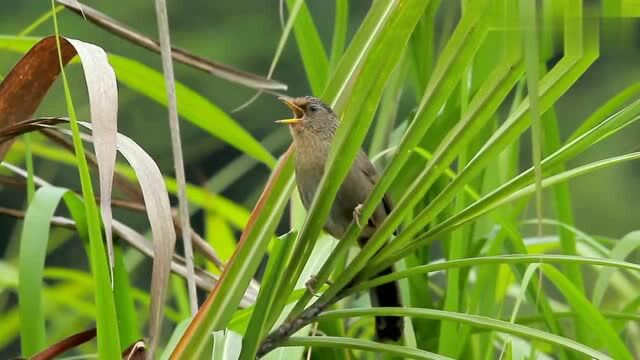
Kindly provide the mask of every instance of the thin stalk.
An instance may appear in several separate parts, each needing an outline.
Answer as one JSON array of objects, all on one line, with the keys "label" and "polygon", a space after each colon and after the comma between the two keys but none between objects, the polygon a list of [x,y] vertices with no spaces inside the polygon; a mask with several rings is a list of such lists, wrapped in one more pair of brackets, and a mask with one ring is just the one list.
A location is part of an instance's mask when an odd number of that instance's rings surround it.
[{"label": "thin stalk", "polygon": [[186,195],[186,184],[177,108],[177,104],[175,88],[175,81],[173,69],[167,11],[165,0],[156,0],[155,3],[160,41],[161,55],[167,95],[167,100],[173,157],[178,189],[179,212],[180,216],[181,230],[186,262],[187,272],[187,283],[189,294],[191,315],[195,315],[198,309],[194,270],[193,263],[193,252],[191,240],[191,227],[189,219],[188,201]]}]

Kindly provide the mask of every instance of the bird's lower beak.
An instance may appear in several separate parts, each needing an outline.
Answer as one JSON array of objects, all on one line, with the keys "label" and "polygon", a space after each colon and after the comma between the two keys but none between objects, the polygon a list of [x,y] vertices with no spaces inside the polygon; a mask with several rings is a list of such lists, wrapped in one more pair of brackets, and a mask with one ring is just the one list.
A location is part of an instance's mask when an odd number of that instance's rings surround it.
[{"label": "bird's lower beak", "polygon": [[295,124],[299,124],[304,116],[304,111],[298,106],[293,103],[292,103],[290,99],[285,97],[279,97],[278,99],[285,103],[293,112],[294,118],[288,119],[279,120],[275,121],[276,123],[281,124],[287,124],[291,125]]},{"label": "bird's lower beak", "polygon": [[275,121],[276,123],[281,124],[297,124],[301,122],[301,119],[296,118],[292,118],[290,119],[284,119]]}]

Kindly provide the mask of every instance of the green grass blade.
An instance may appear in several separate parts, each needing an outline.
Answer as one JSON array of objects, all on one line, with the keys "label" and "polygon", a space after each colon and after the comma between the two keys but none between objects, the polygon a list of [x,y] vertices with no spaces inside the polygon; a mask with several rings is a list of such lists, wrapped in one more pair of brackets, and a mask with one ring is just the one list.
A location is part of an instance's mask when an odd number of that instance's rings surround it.
[{"label": "green grass blade", "polygon": [[460,323],[507,333],[512,334],[528,339],[543,341],[566,348],[597,359],[611,359],[611,357],[570,339],[565,338],[537,329],[507,322],[487,317],[432,309],[410,308],[363,308],[361,309],[349,309],[328,311],[319,316],[322,318],[335,318],[365,316],[393,315],[455,321]]},{"label": "green grass blade", "polygon": [[267,265],[255,306],[245,334],[244,333],[242,351],[239,359],[244,360],[255,359],[260,341],[264,335],[269,329],[265,328],[270,314],[269,310],[278,294],[277,291],[279,284],[284,280],[280,271],[285,268],[293,251],[297,233],[292,232],[282,237],[275,239],[275,245],[271,253],[269,261]]},{"label": "green grass blade", "polygon": [[47,11],[18,33],[18,36],[22,37],[23,36],[27,36],[30,34],[41,25],[48,21],[53,15],[58,13],[65,8],[63,7],[65,6],[59,5],[53,9]]},{"label": "green grass blade", "polygon": [[582,292],[571,283],[560,271],[549,265],[543,264],[541,268],[546,276],[564,296],[574,310],[584,322],[589,324],[591,329],[597,336],[601,338],[602,342],[609,350],[613,358],[618,359],[632,359],[633,357],[628,351],[626,347],[612,327],[610,323],[603,317],[598,309],[586,299]]},{"label": "green grass blade", "polygon": [[[313,94],[320,94],[324,88],[328,78],[329,62],[323,45],[308,8],[303,0],[302,5],[296,18],[294,25],[294,32],[309,84]],[[290,11],[298,0],[286,0],[287,5]]]},{"label": "green grass blade", "polygon": [[[372,119],[386,83],[397,63],[404,48],[428,1],[422,0],[412,0],[397,6],[389,16],[378,39],[371,47],[357,77],[354,81],[349,99],[344,99],[345,109],[331,147],[326,168],[308,212],[307,218],[299,233],[300,247],[295,249],[292,261],[285,274],[289,285],[281,290],[286,293],[290,293],[299,277],[329,214],[334,199],[343,180],[349,171],[352,162],[360,148]],[[293,310],[292,316],[300,311],[309,296],[303,298]],[[352,243],[356,243],[354,238],[352,242],[340,241],[341,246],[345,247]],[[319,275],[318,282],[323,283],[326,279]],[[276,310],[283,308],[282,301],[276,306]],[[328,261],[323,267],[332,262]],[[336,260],[335,255],[332,260]]]},{"label": "green grass blade", "polygon": [[43,306],[42,302],[43,276],[47,244],[49,238],[50,222],[61,199],[67,190],[62,188],[46,186],[37,191],[27,211],[20,240],[19,265],[19,284],[18,291],[20,315],[22,326],[20,326],[22,354],[27,357],[36,353],[45,348],[45,323]]},{"label": "green grass blade", "polygon": [[291,174],[293,170],[292,162],[287,161],[287,157],[283,157],[276,167],[271,177],[275,180],[266,191],[258,202],[254,215],[250,222],[225,270],[222,274],[216,286],[191,323],[172,354],[172,359],[191,358],[197,358],[202,355],[203,350],[210,341],[211,331],[224,329],[230,321],[249,283],[261,262],[255,260],[263,256],[270,240],[288,201],[290,193],[293,187],[293,178],[281,174]]},{"label": "green grass blade", "polygon": [[[248,210],[242,206],[218,194],[212,193],[192,184],[187,184],[187,196],[190,202],[198,207],[214,212],[227,220],[238,229],[242,229],[246,225],[249,214]],[[37,142],[33,142],[32,147],[33,154],[39,157],[69,165],[76,166],[77,161],[74,155],[62,149],[55,148]],[[135,172],[129,165],[117,162],[116,165],[116,172],[133,181],[138,181]],[[177,183],[175,178],[165,176],[164,179],[168,191],[174,194],[177,194]],[[24,143],[18,141],[13,145],[12,150],[19,151],[24,151]]]},{"label": "green grass blade", "polygon": [[335,0],[335,12],[333,33],[332,37],[331,50],[329,64],[329,71],[333,72],[337,66],[339,61],[343,54],[346,41],[348,27],[349,13],[349,0]]},{"label": "green grass blade", "polygon": [[[90,262],[95,285],[95,296],[97,308],[96,322],[98,345],[100,356],[106,359],[120,359],[120,349],[118,330],[116,321],[115,306],[110,284],[111,282],[102,236],[99,213],[96,203],[87,162],[81,138],[70,89],[65,73],[62,59],[57,18],[54,13],[53,19],[60,67],[67,109],[71,120],[70,124],[73,135],[73,141],[78,167],[83,197],[85,201],[85,212],[90,242]],[[54,0],[50,2],[54,10]]]},{"label": "green grass blade", "polygon": [[[418,237],[409,245],[396,252],[391,256],[380,261],[380,264],[370,264],[366,270],[366,274],[377,273],[390,264],[418,248],[424,246],[434,240],[436,236],[446,233],[491,210],[510,202],[521,198],[534,192],[535,186],[531,184],[518,189],[514,189],[506,195],[498,199],[495,193],[487,195],[482,199],[466,208],[464,211],[444,221],[422,235]],[[587,164],[561,173],[547,178],[543,179],[543,189],[571,179],[575,177],[629,161],[640,159],[640,153],[637,152],[606,159]],[[487,206],[484,200],[490,199],[491,205]]]},{"label": "green grass blade", "polygon": [[120,340],[120,344],[124,347],[131,345],[136,341],[142,338],[141,334],[139,330],[138,321],[129,277],[129,273],[125,265],[124,258],[121,247],[116,245],[114,249],[114,298],[116,310]]},{"label": "green grass blade", "polygon": [[[473,15],[464,19],[457,29],[457,36],[449,44],[438,64],[414,121],[408,130],[393,160],[387,167],[363,206],[362,211],[362,218],[370,217],[384,195],[394,176],[400,172],[402,166],[408,159],[411,151],[418,143],[428,128],[433,119],[454,88],[462,71],[468,64],[467,56],[474,53],[478,46],[472,41],[467,42],[464,40],[481,40],[486,32],[486,27],[478,23],[486,2],[481,1],[475,3],[474,7],[467,13]],[[392,224],[389,220],[393,217],[392,213],[350,265],[331,288],[318,301],[326,301],[335,295],[340,288],[346,285],[349,281],[387,239],[399,224],[402,218],[397,216]],[[330,259],[323,267],[316,278],[322,282],[326,280],[333,266],[334,261],[354,243],[360,229],[352,223]],[[300,305],[309,301],[309,296],[301,298]],[[470,37],[466,38],[470,29],[475,26],[480,28],[470,32]],[[397,204],[396,209],[403,208],[402,200]],[[455,57],[464,51],[464,56]],[[388,227],[383,229],[385,223]]]},{"label": "green grass blade", "polygon": [[[239,150],[251,156],[270,167],[276,163],[272,154],[262,146],[262,144],[223,111],[198,93],[180,82],[176,82],[176,94],[180,116],[189,121],[209,134],[225,142]],[[164,106],[168,105],[166,95],[163,89],[164,81],[162,74],[134,60],[111,54],[109,60],[116,72],[118,80],[127,86]]]},{"label": "green grass blade", "polygon": [[[611,251],[609,258],[616,260],[623,260],[633,252],[640,247],[640,232],[633,232],[623,237],[615,246]],[[603,299],[613,273],[613,269],[606,268],[599,273],[593,289],[592,301],[595,307],[599,307]]]},{"label": "green grass blade", "polygon": [[571,135],[567,141],[568,142],[575,140],[578,137],[584,134],[599,124],[604,120],[613,115],[630,100],[637,99],[640,94],[640,81],[626,88],[608,100],[588,117],[580,125]]},{"label": "green grass blade", "polygon": [[291,337],[283,343],[283,346],[298,346],[319,347],[342,348],[346,348],[363,350],[373,352],[377,354],[383,354],[406,359],[443,360],[451,360],[451,358],[422,350],[412,348],[403,346],[380,343],[358,339],[341,337],[323,336],[315,337]]},{"label": "green grass blade", "polygon": [[541,189],[542,175],[541,167],[542,149],[542,136],[541,113],[539,107],[538,89],[539,75],[538,32],[537,27],[536,2],[533,0],[520,0],[520,16],[524,37],[524,45],[525,60],[527,69],[526,74],[529,105],[531,121],[532,137],[532,152],[535,182],[537,190],[535,195],[536,213],[539,221],[538,228],[538,236],[542,236],[543,196]]}]

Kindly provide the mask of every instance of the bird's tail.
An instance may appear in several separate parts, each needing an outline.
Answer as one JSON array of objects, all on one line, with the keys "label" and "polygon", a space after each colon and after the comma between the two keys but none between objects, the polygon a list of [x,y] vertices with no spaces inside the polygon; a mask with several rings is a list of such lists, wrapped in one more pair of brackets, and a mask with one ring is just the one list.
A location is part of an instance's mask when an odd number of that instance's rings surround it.
[{"label": "bird's tail", "polygon": [[[372,306],[377,307],[402,307],[399,287],[397,282],[390,282],[371,289],[369,292]],[[375,318],[376,326],[376,336],[378,341],[398,341],[401,337],[403,333],[404,322],[402,317],[392,316],[379,316]],[[392,266],[377,274],[380,276],[389,274],[393,272]]]}]

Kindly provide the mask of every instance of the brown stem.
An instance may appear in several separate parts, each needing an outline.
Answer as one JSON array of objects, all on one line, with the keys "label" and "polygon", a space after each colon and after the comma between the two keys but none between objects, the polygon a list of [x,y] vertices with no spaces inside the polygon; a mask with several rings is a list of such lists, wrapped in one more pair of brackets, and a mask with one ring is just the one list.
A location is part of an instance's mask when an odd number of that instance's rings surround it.
[{"label": "brown stem", "polygon": [[313,322],[321,312],[342,298],[344,291],[342,291],[336,295],[336,297],[328,302],[321,303],[317,302],[313,304],[302,312],[295,318],[286,320],[276,329],[269,334],[262,342],[257,353],[257,358],[261,358],[284,342],[288,338],[307,325]]},{"label": "brown stem", "polygon": [[31,358],[31,360],[44,360],[53,359],[57,356],[69,350],[93,339],[96,335],[96,331],[95,327],[90,329],[86,330],[68,337],[38,353]]}]

